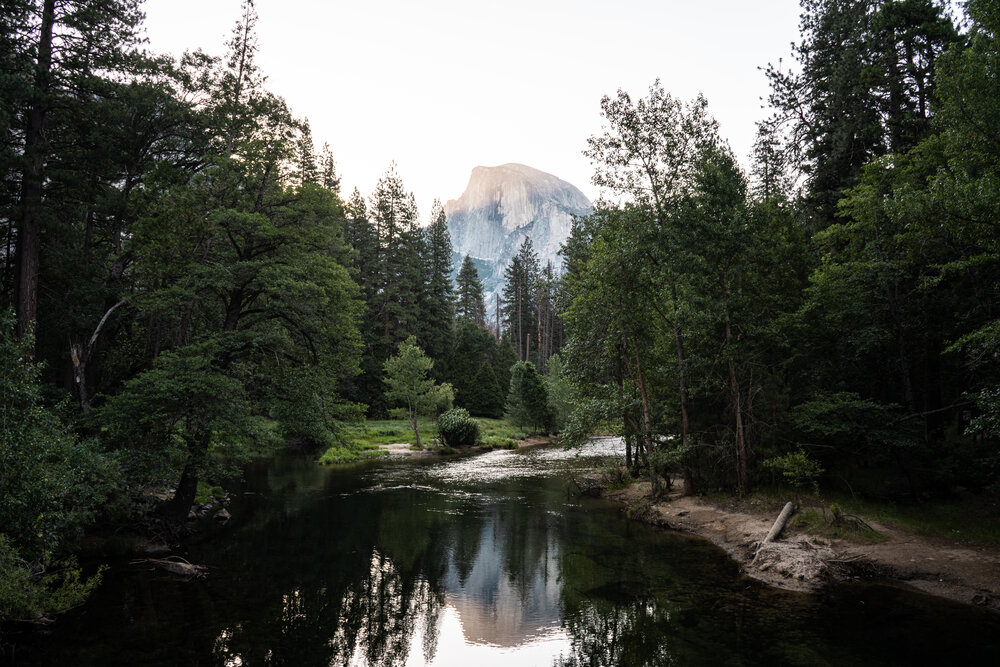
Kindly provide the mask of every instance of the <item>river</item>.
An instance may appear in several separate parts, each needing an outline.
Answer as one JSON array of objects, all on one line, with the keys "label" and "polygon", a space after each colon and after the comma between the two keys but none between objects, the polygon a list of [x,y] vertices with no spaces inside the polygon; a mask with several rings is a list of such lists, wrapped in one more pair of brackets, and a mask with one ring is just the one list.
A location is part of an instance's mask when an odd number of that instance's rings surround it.
[{"label": "river", "polygon": [[285,456],[251,465],[230,508],[234,518],[222,526],[208,520],[183,546],[188,559],[211,568],[205,579],[183,582],[124,561],[115,563],[91,600],[39,634],[19,638],[13,665],[112,665],[255,666],[260,665],[455,666],[824,665],[914,665],[937,655],[947,664],[991,664],[1000,652],[1000,615],[892,587],[860,583],[840,585],[815,595],[777,591],[744,577],[721,550],[706,542],[626,520],[616,505],[571,494],[568,478],[619,448],[617,440],[603,438],[576,452],[548,446],[441,461],[379,461],[348,469],[323,468],[304,457]]}]

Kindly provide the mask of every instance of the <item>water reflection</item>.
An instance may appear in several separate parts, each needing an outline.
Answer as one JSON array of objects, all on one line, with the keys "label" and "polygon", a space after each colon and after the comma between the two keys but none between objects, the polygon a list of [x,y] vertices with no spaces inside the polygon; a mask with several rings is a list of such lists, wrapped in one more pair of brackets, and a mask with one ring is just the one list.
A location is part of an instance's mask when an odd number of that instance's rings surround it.
[{"label": "water reflection", "polygon": [[[331,471],[299,459],[281,459],[248,469],[246,494],[233,507],[234,519],[225,526],[211,525],[189,545],[191,559],[212,566],[210,578],[185,584],[122,565],[116,568],[93,601],[56,625],[51,638],[22,650],[17,664],[134,665],[475,665],[554,665],[558,667],[713,664],[912,664],[950,635],[955,661],[973,661],[997,649],[1000,624],[996,616],[885,588],[839,588],[822,598],[776,592],[743,579],[725,555],[710,545],[623,521],[615,507],[569,495],[565,474],[592,464],[591,460],[552,448],[521,452],[499,452],[448,463],[376,464],[362,471]],[[614,441],[593,444],[588,455],[608,452]]]}]

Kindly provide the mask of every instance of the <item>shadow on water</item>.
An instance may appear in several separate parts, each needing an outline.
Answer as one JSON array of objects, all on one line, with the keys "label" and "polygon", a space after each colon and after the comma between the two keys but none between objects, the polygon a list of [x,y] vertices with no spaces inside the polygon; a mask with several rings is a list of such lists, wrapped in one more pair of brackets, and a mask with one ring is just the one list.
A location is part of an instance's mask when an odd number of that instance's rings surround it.
[{"label": "shadow on water", "polygon": [[579,499],[568,493],[567,476],[617,444],[600,440],[579,456],[554,448],[492,453],[448,462],[377,463],[348,471],[317,467],[307,459],[286,457],[248,467],[244,492],[231,507],[234,519],[224,526],[208,525],[186,545],[191,560],[212,567],[209,578],[183,583],[121,563],[115,566],[91,601],[41,634],[20,638],[12,659],[14,665],[494,665],[616,666],[645,665],[913,665],[946,647],[952,664],[985,664],[1000,651],[1000,616],[889,587],[847,584],[814,596],[775,591],[744,578],[724,553],[710,544],[625,521],[617,508],[600,501]]}]

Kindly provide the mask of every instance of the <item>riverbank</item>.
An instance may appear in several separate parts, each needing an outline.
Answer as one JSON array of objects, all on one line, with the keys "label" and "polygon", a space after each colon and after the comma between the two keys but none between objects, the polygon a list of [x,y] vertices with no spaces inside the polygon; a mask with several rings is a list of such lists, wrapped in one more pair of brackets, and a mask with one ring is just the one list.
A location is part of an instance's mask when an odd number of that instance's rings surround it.
[{"label": "riverbank", "polygon": [[520,439],[511,439],[511,446],[478,445],[458,450],[430,447],[415,450],[414,445],[407,443],[398,443],[380,444],[377,451],[386,456],[405,458],[434,458],[461,453],[471,454],[487,452],[496,449],[522,449],[556,442],[558,438],[547,436],[533,436]]},{"label": "riverbank", "polygon": [[786,590],[815,591],[831,583],[859,578],[906,586],[937,596],[1000,611],[1000,548],[984,546],[970,546],[943,539],[921,536],[873,521],[866,522],[881,535],[880,541],[862,543],[839,538],[824,538],[809,535],[789,524],[776,542],[760,546],[778,513],[745,507],[735,508],[721,506],[696,497],[682,497],[676,491],[666,500],[651,503],[649,482],[635,482],[626,488],[604,492],[605,497],[623,505],[629,517],[648,524],[691,533],[709,540],[726,551],[750,577]]}]

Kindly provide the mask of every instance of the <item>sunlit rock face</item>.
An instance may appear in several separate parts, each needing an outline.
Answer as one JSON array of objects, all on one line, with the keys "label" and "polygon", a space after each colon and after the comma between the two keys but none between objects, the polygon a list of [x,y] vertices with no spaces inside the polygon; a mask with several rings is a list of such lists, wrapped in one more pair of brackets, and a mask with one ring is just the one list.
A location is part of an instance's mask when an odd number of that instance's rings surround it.
[{"label": "sunlit rock face", "polygon": [[562,260],[558,253],[560,246],[569,235],[574,217],[588,214],[592,209],[591,203],[579,189],[553,175],[519,164],[511,163],[495,167],[475,167],[465,190],[459,199],[448,201],[445,205],[451,239],[457,258],[456,269],[466,253],[474,258],[488,298],[487,307],[492,307],[492,295],[502,287],[504,269],[526,237],[530,237],[543,269],[547,261],[551,261],[554,269],[560,270]]}]

